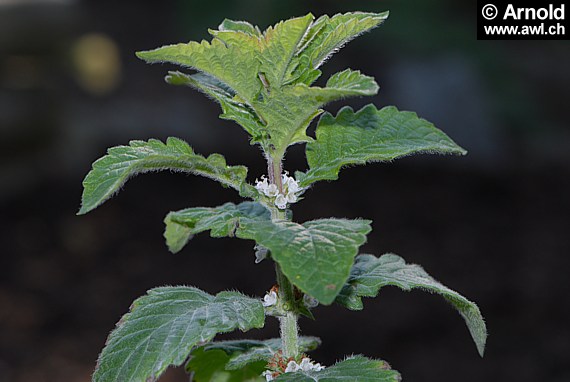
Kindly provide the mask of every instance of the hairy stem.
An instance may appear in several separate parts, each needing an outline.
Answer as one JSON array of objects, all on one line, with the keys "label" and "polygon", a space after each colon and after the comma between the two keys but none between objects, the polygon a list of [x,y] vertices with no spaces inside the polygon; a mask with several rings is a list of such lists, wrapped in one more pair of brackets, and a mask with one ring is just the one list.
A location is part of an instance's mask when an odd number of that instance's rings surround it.
[{"label": "hairy stem", "polygon": [[268,175],[270,183],[272,183],[276,185],[280,193],[284,192],[283,191],[282,178],[282,158],[280,157],[276,158],[268,157]]},{"label": "hairy stem", "polygon": [[[281,270],[279,265],[275,264],[279,298],[283,303],[286,312],[284,316],[279,317],[280,325],[280,331],[283,355],[287,358],[291,357],[296,358],[299,352],[298,339],[298,315],[295,311],[295,292],[294,287]],[[277,185],[279,192],[283,192],[282,177],[282,161],[281,157],[274,159],[268,155],[268,174],[270,182]],[[275,206],[271,206],[272,221],[287,219],[286,211],[280,209]]]},{"label": "hairy stem", "polygon": [[298,317],[296,313],[288,311],[286,315],[280,318],[280,332],[282,343],[282,351],[285,358],[292,358],[296,359],[299,353],[298,336]]},{"label": "hairy stem", "polygon": [[295,298],[294,287],[282,272],[279,265],[276,263],[276,270],[277,280],[279,287],[279,297],[287,311],[285,315],[279,318],[280,322],[280,332],[282,343],[282,347],[283,355],[287,358],[292,357],[296,358],[298,354],[298,327],[297,323],[298,319],[298,315],[294,312]]}]

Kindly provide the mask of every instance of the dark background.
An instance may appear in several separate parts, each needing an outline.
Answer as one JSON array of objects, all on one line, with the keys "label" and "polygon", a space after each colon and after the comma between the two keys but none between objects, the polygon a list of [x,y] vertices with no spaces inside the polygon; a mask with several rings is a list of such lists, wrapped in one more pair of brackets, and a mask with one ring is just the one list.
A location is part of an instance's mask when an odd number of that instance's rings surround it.
[{"label": "dark background", "polygon": [[[161,78],[172,65],[145,66],[132,53],[170,43],[207,38],[207,27],[216,27],[224,17],[248,20],[264,28],[281,19],[312,12],[316,15],[352,10],[391,11],[390,20],[374,31],[356,40],[331,59],[320,82],[347,66],[375,76],[382,89],[377,97],[347,101],[356,108],[372,101],[379,106],[393,104],[429,119],[471,152],[465,157],[422,156],[344,170],[338,182],[317,184],[294,209],[297,221],[326,216],[374,219],[374,229],[362,251],[379,255],[390,251],[421,265],[436,278],[478,303],[485,316],[490,334],[485,359],[480,359],[460,317],[442,298],[418,291],[405,293],[395,288],[384,288],[378,298],[366,300],[363,312],[350,312],[334,306],[315,309],[316,321],[302,320],[302,333],[321,336],[324,345],[312,356],[326,365],[351,353],[386,359],[409,381],[550,381],[570,381],[570,339],[568,295],[570,184],[570,132],[569,125],[570,47],[567,41],[476,41],[476,5],[451,0],[415,1],[174,1],[0,0],[0,382],[88,382],[106,335],[135,298],[154,286],[188,283],[212,293],[231,288],[261,297],[275,279],[270,261],[255,265],[251,242],[197,236],[180,255],[168,254],[162,238],[162,220],[167,211],[239,200],[237,194],[203,178],[165,173],[147,175],[131,180],[118,196],[87,216],[77,217],[83,177],[106,148],[136,139],[179,137],[189,141],[198,153],[222,152],[231,164],[247,164],[251,181],[265,172],[258,147],[249,146],[247,135],[234,123],[217,119],[220,107],[192,90],[167,86]],[[302,145],[289,151],[285,165],[288,170],[305,169]],[[256,337],[278,335],[276,323],[270,318],[265,329],[247,334]],[[169,370],[164,381],[186,381],[181,370]],[[345,103],[335,103],[326,108],[333,112]]]}]

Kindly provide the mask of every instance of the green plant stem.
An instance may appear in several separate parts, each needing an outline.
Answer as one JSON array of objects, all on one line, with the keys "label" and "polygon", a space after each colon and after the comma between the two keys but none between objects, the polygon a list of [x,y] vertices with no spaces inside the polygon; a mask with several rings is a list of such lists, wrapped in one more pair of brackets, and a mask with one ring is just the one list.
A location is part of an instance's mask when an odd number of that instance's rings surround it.
[{"label": "green plant stem", "polygon": [[[280,334],[282,342],[282,347],[283,355],[287,358],[291,357],[295,358],[299,355],[298,336],[298,315],[295,311],[295,292],[294,287],[281,270],[279,265],[275,263],[279,298],[286,312],[284,316],[279,317],[280,325]],[[268,157],[268,174],[270,182],[277,185],[280,192],[283,192],[282,179],[282,161],[280,157],[276,159]],[[270,206],[272,221],[285,220],[287,216],[285,211],[280,209],[275,206]]]},{"label": "green plant stem", "polygon": [[276,264],[276,270],[277,280],[279,287],[279,297],[282,302],[286,312],[284,316],[279,317],[280,325],[280,332],[282,343],[282,347],[283,355],[287,358],[291,357],[296,358],[298,355],[298,316],[294,310],[295,300],[294,287],[282,272],[278,264]]},{"label": "green plant stem", "polygon": [[272,158],[274,157],[268,157],[268,174],[270,183],[272,183],[276,185],[280,193],[284,192],[283,191],[282,178],[282,157]]}]

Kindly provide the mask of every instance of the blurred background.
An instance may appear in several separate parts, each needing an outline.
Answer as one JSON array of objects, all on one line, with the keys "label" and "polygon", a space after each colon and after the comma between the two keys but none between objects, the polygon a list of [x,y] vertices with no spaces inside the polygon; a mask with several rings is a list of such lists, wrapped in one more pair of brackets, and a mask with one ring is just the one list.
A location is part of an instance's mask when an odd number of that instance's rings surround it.
[{"label": "blurred background", "polygon": [[[262,297],[275,279],[270,261],[254,265],[253,242],[197,236],[179,255],[169,254],[162,240],[163,218],[170,210],[239,200],[237,194],[203,178],[165,172],[133,178],[118,196],[88,215],[77,217],[83,180],[93,161],[105,153],[106,148],[136,139],[179,137],[188,141],[200,154],[223,153],[230,164],[248,164],[252,181],[266,171],[258,148],[248,144],[248,137],[236,124],[218,119],[219,107],[191,89],[167,86],[162,78],[171,65],[148,66],[135,58],[134,52],[166,44],[208,38],[207,28],[217,26],[224,18],[245,19],[264,28],[278,20],[311,12],[316,15],[355,10],[392,12],[387,23],[349,44],[325,66],[321,84],[330,74],[350,66],[376,78],[382,89],[376,98],[348,100],[354,108],[372,102],[379,106],[394,104],[428,119],[470,151],[467,157],[422,156],[343,170],[339,182],[317,184],[294,209],[297,221],[329,216],[374,219],[374,229],[362,251],[379,255],[391,251],[422,265],[434,277],[478,303],[485,316],[490,333],[485,359],[480,359],[459,315],[441,298],[418,291],[405,293],[395,288],[384,288],[377,299],[367,299],[363,312],[350,312],[334,306],[315,309],[316,321],[302,320],[302,332],[322,337],[323,346],[312,357],[327,365],[351,353],[386,359],[409,381],[465,382],[476,381],[570,381],[570,312],[568,297],[570,182],[570,46],[567,41],[476,41],[476,4],[448,0],[416,1],[394,0],[372,1],[214,1],[0,0],[0,382],[88,382],[108,332],[136,297],[153,287],[168,284],[194,285],[212,293],[231,288]],[[289,151],[285,167],[290,171],[306,168],[301,145]],[[246,334],[255,337],[278,336],[276,321],[269,319],[265,329]],[[163,381],[187,381],[182,370],[171,369]],[[327,110],[336,111],[345,102],[328,105]]]}]

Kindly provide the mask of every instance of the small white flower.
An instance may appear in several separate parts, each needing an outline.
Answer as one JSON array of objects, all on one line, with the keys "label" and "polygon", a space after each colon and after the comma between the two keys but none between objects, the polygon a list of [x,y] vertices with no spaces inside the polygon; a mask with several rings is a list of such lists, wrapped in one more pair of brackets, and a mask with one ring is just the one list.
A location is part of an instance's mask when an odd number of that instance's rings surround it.
[{"label": "small white flower", "polygon": [[296,363],[296,362],[292,360],[293,361],[289,361],[285,370],[285,373],[291,372],[295,372],[301,369],[300,365]]},{"label": "small white flower", "polygon": [[274,204],[280,209],[285,209],[287,205],[287,200],[283,194],[279,194],[275,199]]},{"label": "small white flower", "polygon": [[307,357],[302,359],[300,364],[299,364],[293,360],[289,361],[284,372],[287,373],[301,371],[305,372],[314,371],[320,371],[326,368],[319,363],[315,363]]},{"label": "small white flower", "polygon": [[313,365],[313,370],[317,371],[321,371],[321,370],[325,369],[325,366],[323,366],[319,363],[317,363]]},{"label": "small white flower", "polygon": [[274,184],[269,184],[266,190],[265,195],[269,197],[274,197],[278,195],[278,189],[276,185]]},{"label": "small white flower", "polygon": [[259,263],[268,257],[268,249],[263,247],[256,244],[254,248],[255,252],[255,263],[257,264]]},{"label": "small white flower", "polygon": [[297,200],[297,196],[293,193],[289,192],[286,196],[286,201],[289,203],[295,203]]},{"label": "small white flower", "polygon": [[304,357],[298,367],[299,368],[296,370],[300,370],[304,372],[315,371],[320,371],[324,369],[325,368],[319,364],[321,363],[315,363],[309,359],[310,358]]},{"label": "small white flower", "polygon": [[277,296],[276,292],[272,291],[270,292],[264,296],[262,304],[265,307],[267,307],[275,305],[277,302]]},{"label": "small white flower", "polygon": [[260,375],[263,377],[265,377],[266,381],[273,381],[274,379],[272,373],[270,371],[266,370]]},{"label": "small white flower", "polygon": [[274,198],[274,204],[280,209],[286,209],[288,203],[294,203],[298,201],[298,194],[303,191],[296,180],[292,177],[289,177],[287,172],[281,175],[282,181],[282,193],[279,189],[276,184],[269,183],[267,178],[263,175],[260,180],[256,180],[255,188],[264,195],[270,198]]},{"label": "small white flower", "polygon": [[256,180],[256,183],[255,188],[262,193],[266,194],[267,191],[269,186],[267,179],[264,175],[263,177],[262,175],[261,180],[262,181]]},{"label": "small white flower", "polygon": [[291,193],[297,193],[301,191],[301,189],[299,186],[297,181],[292,177],[290,177],[287,182],[288,188],[288,192]]},{"label": "small white flower", "polygon": [[309,371],[313,369],[313,365],[310,359],[308,358],[303,358],[299,366],[301,370],[306,372]]}]

